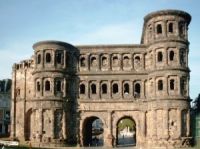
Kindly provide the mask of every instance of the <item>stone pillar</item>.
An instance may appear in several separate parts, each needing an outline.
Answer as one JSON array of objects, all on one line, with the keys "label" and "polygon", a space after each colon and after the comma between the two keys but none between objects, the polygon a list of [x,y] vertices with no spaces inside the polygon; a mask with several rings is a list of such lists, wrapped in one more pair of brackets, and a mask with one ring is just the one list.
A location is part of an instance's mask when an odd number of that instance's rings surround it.
[{"label": "stone pillar", "polygon": [[66,82],[66,78],[64,78],[63,88],[64,86],[63,91],[63,97],[66,97],[67,93],[65,92],[67,92],[66,88],[67,86]]},{"label": "stone pillar", "polygon": [[145,84],[143,79],[141,82],[141,98],[144,98],[145,94],[144,95],[145,89]]},{"label": "stone pillar", "polygon": [[146,112],[144,111],[145,112],[141,112],[142,128],[141,129],[142,134],[141,132],[143,138],[143,140],[142,138],[143,142],[145,142],[146,132]]},{"label": "stone pillar", "polygon": [[167,21],[164,21],[163,28],[164,36],[167,37]]},{"label": "stone pillar", "polygon": [[67,55],[66,50],[64,50],[64,55],[63,62],[64,60],[63,65],[64,63],[63,68],[65,69],[67,65],[66,62],[67,64],[67,60],[66,57],[67,59],[66,53]]},{"label": "stone pillar", "polygon": [[53,109],[50,111],[52,112],[51,115],[52,116],[51,119],[51,125],[52,123],[51,128],[51,135],[53,140],[55,137],[54,129],[55,125],[55,110]]},{"label": "stone pillar", "polygon": [[168,109],[164,109],[163,112],[163,129],[164,127],[163,132],[164,130],[163,134],[163,138],[167,139],[169,136],[169,113]]},{"label": "stone pillar", "polygon": [[105,142],[107,147],[112,147],[113,146],[113,142],[112,127],[112,111],[108,111],[108,115],[107,120],[108,124],[107,122],[108,126],[107,130],[108,128],[107,132],[106,141]]},{"label": "stone pillar", "polygon": [[163,82],[163,86],[165,83],[166,87],[165,92],[165,96],[168,96],[169,94],[168,79],[167,75],[166,77],[165,75],[165,82]]},{"label": "stone pillar", "polygon": [[120,70],[123,70],[123,59],[122,54],[119,54],[119,64]]},{"label": "stone pillar", "polygon": [[44,69],[45,60],[46,56],[45,58],[45,51],[43,49],[41,56],[42,69],[43,67]]},{"label": "stone pillar", "polygon": [[188,138],[190,135],[190,111],[188,109],[187,116],[187,133],[186,134]]},{"label": "stone pillar", "polygon": [[62,127],[63,131],[63,138],[66,139],[67,139],[66,130],[66,125],[67,127],[66,122],[66,112],[67,111],[63,110],[63,129]]},{"label": "stone pillar", "polygon": [[51,53],[52,57],[51,61],[52,59],[51,65],[52,63],[55,68],[56,66],[56,55],[55,51],[52,50]]},{"label": "stone pillar", "polygon": [[157,122],[157,117],[156,110],[152,110],[152,138],[155,139],[157,138],[157,123],[156,120]]},{"label": "stone pillar", "polygon": [[182,124],[181,119],[182,119],[181,114],[181,109],[177,109],[177,137],[180,138],[182,133],[182,127],[181,122]]},{"label": "stone pillar", "polygon": [[123,96],[123,89],[122,91],[123,87],[123,83],[122,80],[119,80],[119,87],[118,85],[119,97],[122,98]]},{"label": "stone pillar", "polygon": [[41,109],[38,110],[39,114],[39,133],[40,139],[39,137],[40,141],[42,140],[43,128],[43,110]]},{"label": "stone pillar", "polygon": [[44,78],[42,78],[41,81],[41,96],[43,96],[44,92]]},{"label": "stone pillar", "polygon": [[87,55],[86,59],[88,68],[88,71],[90,71],[90,55]]},{"label": "stone pillar", "polygon": [[112,82],[110,80],[108,83],[108,91],[109,97],[111,100],[112,96]]},{"label": "stone pillar", "polygon": [[55,95],[55,79],[53,78],[50,79],[50,85],[51,93],[54,97]]},{"label": "stone pillar", "polygon": [[145,69],[145,54],[143,52],[142,57],[142,69]]},{"label": "stone pillar", "polygon": [[100,99],[100,82],[101,81],[97,80],[96,87],[97,98]]},{"label": "stone pillar", "polygon": [[157,89],[157,83],[155,77],[154,77],[151,79],[155,82],[153,83],[154,87],[154,95],[153,93],[154,98],[155,98],[157,94],[156,95]]}]

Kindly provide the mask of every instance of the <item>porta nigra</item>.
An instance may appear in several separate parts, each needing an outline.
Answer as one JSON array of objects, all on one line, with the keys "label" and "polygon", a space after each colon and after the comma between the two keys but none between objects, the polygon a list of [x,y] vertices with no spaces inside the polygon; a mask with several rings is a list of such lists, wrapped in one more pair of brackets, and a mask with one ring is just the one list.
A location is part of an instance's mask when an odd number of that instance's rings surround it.
[{"label": "porta nigra", "polygon": [[[188,27],[192,17],[187,12],[176,10],[163,10],[148,14],[144,19],[143,31],[140,44],[95,45],[86,45],[76,46],[60,41],[44,41],[38,42],[33,45],[34,52],[33,56],[29,59],[13,65],[12,80],[11,136],[21,141],[29,141],[33,144],[40,145],[64,146],[67,144],[76,144],[80,146],[89,146],[100,145],[108,147],[114,147],[120,145],[119,126],[123,119],[127,119],[133,122],[132,132],[132,145],[145,148],[150,147],[185,147],[190,145],[190,116],[189,77],[190,70],[188,66],[189,40],[188,42]],[[94,129],[94,122],[101,127]],[[122,140],[125,139],[123,134]]]}]

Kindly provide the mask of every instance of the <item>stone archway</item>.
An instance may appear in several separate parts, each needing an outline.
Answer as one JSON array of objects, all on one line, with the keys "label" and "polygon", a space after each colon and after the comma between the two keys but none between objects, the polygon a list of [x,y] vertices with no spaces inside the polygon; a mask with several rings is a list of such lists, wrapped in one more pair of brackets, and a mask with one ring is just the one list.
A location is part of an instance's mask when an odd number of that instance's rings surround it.
[{"label": "stone archway", "polygon": [[116,145],[119,146],[136,146],[136,125],[135,120],[131,119],[133,118],[126,116],[121,118],[120,118],[117,123],[116,128]]},{"label": "stone archway", "polygon": [[31,117],[33,110],[32,112],[32,108],[31,108],[26,112],[25,119],[25,130],[24,128],[25,134],[24,132],[25,136],[25,140],[30,140],[31,138]]},{"label": "stone archway", "polygon": [[103,123],[101,119],[95,116],[91,116],[91,117],[86,118],[83,123],[82,130],[83,142],[83,146],[103,146],[104,142],[103,139],[104,141],[103,134],[104,130],[103,127]]}]

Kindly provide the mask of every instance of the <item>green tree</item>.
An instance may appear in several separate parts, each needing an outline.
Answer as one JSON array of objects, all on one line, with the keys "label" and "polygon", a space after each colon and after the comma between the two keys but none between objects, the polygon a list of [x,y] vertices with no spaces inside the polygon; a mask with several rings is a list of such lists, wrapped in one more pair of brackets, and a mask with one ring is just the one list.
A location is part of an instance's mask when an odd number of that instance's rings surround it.
[{"label": "green tree", "polygon": [[193,103],[194,103],[193,110],[194,108],[195,112],[199,113],[200,111],[200,93],[196,99],[195,99]]}]

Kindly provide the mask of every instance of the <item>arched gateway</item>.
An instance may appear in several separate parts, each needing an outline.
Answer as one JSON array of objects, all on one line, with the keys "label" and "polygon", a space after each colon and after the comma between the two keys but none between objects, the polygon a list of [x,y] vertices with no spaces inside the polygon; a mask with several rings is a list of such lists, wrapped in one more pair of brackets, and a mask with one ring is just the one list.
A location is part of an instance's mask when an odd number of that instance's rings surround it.
[{"label": "arched gateway", "polygon": [[86,118],[83,123],[82,130],[83,142],[83,146],[103,146],[104,141],[103,138],[103,133],[104,131],[103,124],[102,120],[95,116],[91,116],[91,117]]},{"label": "arched gateway", "polygon": [[116,132],[116,145],[119,146],[136,146],[136,124],[134,120],[130,117],[124,117],[120,119],[117,124],[116,129],[117,129]]}]

